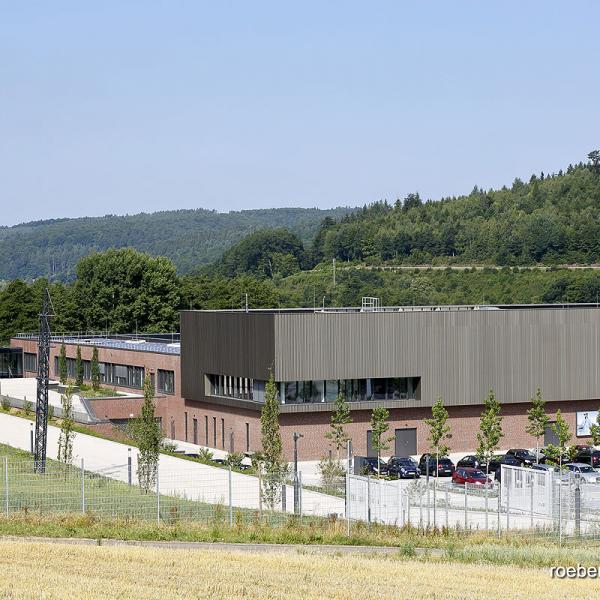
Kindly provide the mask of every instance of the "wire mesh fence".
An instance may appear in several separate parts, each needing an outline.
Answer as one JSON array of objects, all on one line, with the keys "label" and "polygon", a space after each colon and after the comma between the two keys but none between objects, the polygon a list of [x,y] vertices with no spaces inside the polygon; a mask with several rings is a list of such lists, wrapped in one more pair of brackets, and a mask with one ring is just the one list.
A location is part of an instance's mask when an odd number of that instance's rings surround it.
[{"label": "wire mesh fence", "polygon": [[448,480],[423,477],[414,481],[381,479],[350,474],[325,488],[303,485],[301,472],[284,478],[245,474],[226,469],[175,459],[159,466],[150,486],[139,485],[135,460],[115,465],[104,464],[96,457],[89,466],[84,462],[68,465],[48,460],[43,473],[33,471],[33,460],[5,455],[0,461],[0,498],[4,515],[82,513],[105,517],[153,521],[160,524],[174,524],[182,521],[236,525],[259,522],[275,526],[286,524],[292,515],[297,519],[345,520],[348,532],[358,525],[382,525],[430,530],[444,529],[465,532],[485,531],[495,535],[543,536],[559,543],[575,540],[600,540],[600,472],[597,481],[583,480],[570,473],[564,474],[503,466],[501,481],[490,485],[454,485]]}]

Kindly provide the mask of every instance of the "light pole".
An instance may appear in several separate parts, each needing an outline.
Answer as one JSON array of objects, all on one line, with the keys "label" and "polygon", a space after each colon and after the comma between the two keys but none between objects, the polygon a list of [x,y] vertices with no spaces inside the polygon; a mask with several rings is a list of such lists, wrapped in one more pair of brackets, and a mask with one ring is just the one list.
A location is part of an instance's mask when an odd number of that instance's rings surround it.
[{"label": "light pole", "polygon": [[295,432],[293,433],[294,449],[294,514],[299,514],[300,510],[299,499],[299,491],[298,468],[298,452],[297,448],[299,439],[304,437],[301,433]]}]

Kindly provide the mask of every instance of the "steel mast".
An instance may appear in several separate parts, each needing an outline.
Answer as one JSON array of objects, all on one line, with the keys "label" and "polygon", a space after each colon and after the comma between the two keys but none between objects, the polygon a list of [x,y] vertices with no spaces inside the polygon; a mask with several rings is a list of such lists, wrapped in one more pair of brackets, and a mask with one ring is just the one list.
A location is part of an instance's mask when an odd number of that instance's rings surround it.
[{"label": "steel mast", "polygon": [[50,352],[50,317],[54,316],[51,311],[52,304],[48,288],[45,288],[42,310],[39,316],[38,354],[37,387],[34,456],[34,470],[39,473],[45,473],[47,441],[48,413],[49,356]]}]

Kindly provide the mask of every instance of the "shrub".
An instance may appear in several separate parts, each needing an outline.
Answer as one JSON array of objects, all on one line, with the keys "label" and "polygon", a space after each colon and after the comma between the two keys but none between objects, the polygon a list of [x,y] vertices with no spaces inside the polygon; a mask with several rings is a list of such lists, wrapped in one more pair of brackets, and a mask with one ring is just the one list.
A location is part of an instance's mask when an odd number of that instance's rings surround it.
[{"label": "shrub", "polygon": [[176,443],[172,441],[167,439],[163,439],[161,443],[161,451],[168,452],[175,452],[177,449],[177,445]]},{"label": "shrub", "polygon": [[211,462],[214,456],[213,452],[210,449],[206,448],[199,448],[198,453],[198,457],[200,461],[205,462]]},{"label": "shrub", "polygon": [[31,414],[32,410],[32,405],[31,401],[25,401],[23,405],[23,409],[26,416],[28,416]]},{"label": "shrub", "polygon": [[235,469],[241,469],[244,456],[241,452],[231,452],[227,459],[227,464]]},{"label": "shrub", "polygon": [[8,398],[3,396],[2,395],[1,402],[1,407],[3,411],[7,412],[9,411],[11,406]]}]

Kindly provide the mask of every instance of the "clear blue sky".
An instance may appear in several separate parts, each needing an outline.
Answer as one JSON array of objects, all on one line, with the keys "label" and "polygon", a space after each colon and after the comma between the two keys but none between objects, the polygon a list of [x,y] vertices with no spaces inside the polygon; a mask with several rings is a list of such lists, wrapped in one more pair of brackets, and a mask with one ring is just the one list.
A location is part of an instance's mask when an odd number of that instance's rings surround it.
[{"label": "clear blue sky", "polygon": [[35,219],[201,207],[228,210],[262,207],[358,205],[385,198],[391,201],[417,189],[425,198],[469,192],[474,186],[495,187],[535,172],[554,171],[585,158],[589,151],[600,146],[600,1],[405,2],[399,1],[356,2],[166,1],[0,1],[0,225]]}]

